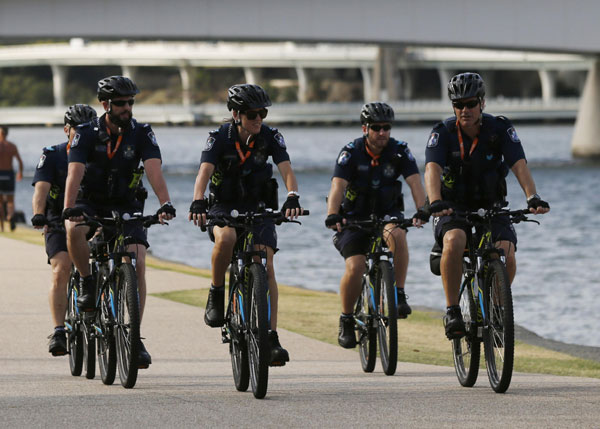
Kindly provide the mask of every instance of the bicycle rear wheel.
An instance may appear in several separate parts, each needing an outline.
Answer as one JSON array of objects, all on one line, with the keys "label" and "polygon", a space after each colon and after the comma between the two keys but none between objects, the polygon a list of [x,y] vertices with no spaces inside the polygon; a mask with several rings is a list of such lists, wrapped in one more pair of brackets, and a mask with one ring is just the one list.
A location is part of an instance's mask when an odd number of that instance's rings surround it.
[{"label": "bicycle rear wheel", "polygon": [[138,371],[138,360],[140,337],[139,298],[135,270],[130,263],[125,263],[120,266],[117,271],[117,314],[115,328],[117,359],[120,380],[122,385],[126,388],[133,388],[136,382]]},{"label": "bicycle rear wheel", "polygon": [[101,291],[100,302],[100,308],[97,313],[97,325],[100,331],[97,331],[97,356],[100,372],[102,382],[107,385],[112,385],[115,379],[116,373],[116,344],[113,330],[114,322],[113,304],[114,298],[112,287],[105,287],[108,277],[108,267],[100,267],[98,274],[98,290]]},{"label": "bicycle rear wheel", "polygon": [[514,358],[514,319],[512,298],[508,276],[505,265],[499,260],[488,261],[484,293],[487,304],[487,328],[484,332],[484,345],[487,371],[490,384],[495,392],[502,393],[508,389],[512,377]]},{"label": "bicycle rear wheel", "polygon": [[461,338],[452,340],[453,357],[456,374],[461,385],[465,387],[472,387],[477,380],[480,362],[480,346],[481,340],[477,337],[478,313],[481,318],[481,313],[478,309],[474,299],[470,281],[467,280],[468,284],[464,284],[460,293],[459,302],[466,330],[466,335]]},{"label": "bicycle rear wheel", "polygon": [[368,373],[373,372],[375,367],[377,350],[377,331],[373,326],[373,314],[372,305],[369,301],[369,287],[364,277],[363,280],[362,291],[355,308],[355,319],[359,336],[359,352],[361,364],[363,371]]},{"label": "bicycle rear wheel", "polygon": [[67,345],[69,356],[69,361],[70,371],[73,376],[80,376],[82,372],[83,362],[83,338],[77,305],[76,301],[77,297],[77,289],[80,277],[75,268],[72,267],[68,285],[68,306],[66,319]]},{"label": "bicycle rear wheel", "polygon": [[389,261],[380,261],[378,265],[377,276],[377,319],[377,326],[378,340],[381,364],[386,375],[392,375],[396,372],[397,362],[398,345],[397,334],[397,322],[396,289],[394,281],[394,275],[392,267]]},{"label": "bicycle rear wheel", "polygon": [[230,282],[229,286],[230,290],[230,311],[228,315],[227,324],[230,336],[230,352],[233,375],[235,387],[239,391],[247,391],[250,379],[248,357],[248,350],[246,342],[243,335],[243,320],[242,316],[243,298],[235,284],[237,277],[235,276],[233,264],[230,273]]},{"label": "bicycle rear wheel", "polygon": [[248,326],[246,332],[248,349],[251,385],[254,396],[259,399],[264,398],[267,391],[269,363],[270,363],[270,349],[268,341],[268,321],[267,281],[264,266],[254,263],[249,266],[249,285],[251,289],[249,292],[249,309]]}]

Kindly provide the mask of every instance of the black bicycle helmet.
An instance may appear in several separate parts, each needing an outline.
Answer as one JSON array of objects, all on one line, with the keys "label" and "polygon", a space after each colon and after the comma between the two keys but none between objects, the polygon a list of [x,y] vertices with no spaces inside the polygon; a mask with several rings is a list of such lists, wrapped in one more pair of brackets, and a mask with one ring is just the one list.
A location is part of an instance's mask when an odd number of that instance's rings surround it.
[{"label": "black bicycle helmet", "polygon": [[368,103],[363,106],[361,110],[360,116],[361,124],[368,124],[382,122],[392,122],[394,119],[394,112],[391,106],[385,103],[379,102],[372,103]]},{"label": "black bicycle helmet", "polygon": [[228,90],[227,107],[229,111],[234,110],[243,112],[247,110],[264,108],[272,105],[270,98],[263,88],[257,85],[247,84],[238,84],[230,87]]},{"label": "black bicycle helmet", "polygon": [[97,112],[90,106],[86,104],[74,104],[76,105],[69,106],[64,116],[64,125],[76,126],[88,122],[97,117]]},{"label": "black bicycle helmet", "polygon": [[127,96],[132,96],[138,94],[140,91],[134,82],[129,78],[122,76],[111,76],[100,80],[98,83],[97,94],[100,101],[108,100],[116,97]]},{"label": "black bicycle helmet", "polygon": [[485,95],[485,89],[484,82],[480,75],[476,73],[467,72],[465,73],[458,74],[451,78],[448,84],[448,95],[451,101],[474,97],[482,99]]}]

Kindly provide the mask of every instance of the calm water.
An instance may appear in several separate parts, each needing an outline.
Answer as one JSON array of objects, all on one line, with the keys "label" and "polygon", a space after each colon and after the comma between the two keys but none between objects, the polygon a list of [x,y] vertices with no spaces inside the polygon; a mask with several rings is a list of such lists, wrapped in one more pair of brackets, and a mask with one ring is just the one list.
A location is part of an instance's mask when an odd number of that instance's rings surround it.
[{"label": "calm water", "polygon": [[[518,235],[518,270],[513,289],[516,322],[544,337],[577,344],[600,346],[600,325],[597,314],[600,290],[598,255],[600,255],[600,201],[595,191],[600,182],[600,165],[573,161],[570,155],[571,126],[522,125],[517,127],[532,169],[539,193],[551,204],[552,210],[547,216],[539,216],[542,225],[522,224],[516,226]],[[277,281],[316,290],[337,291],[344,261],[331,244],[331,232],[324,227],[325,203],[334,161],[341,147],[361,134],[359,127],[331,128],[298,128],[282,127],[299,182],[302,205],[311,210],[311,216],[303,219],[303,225],[285,224],[278,229],[280,251],[276,258]],[[155,131],[163,152],[163,160],[171,196],[180,216],[167,227],[153,227],[150,232],[151,250],[156,256],[204,268],[209,268],[212,245],[205,234],[187,222],[187,210],[191,201],[194,181],[199,159],[209,127],[176,128],[156,127]],[[431,228],[428,224],[423,230],[411,230],[408,235],[411,259],[406,288],[411,304],[443,309],[445,301],[440,279],[429,272],[428,253],[433,241]],[[27,171],[25,180],[18,184],[17,206],[30,218],[32,189],[30,185],[32,173],[39,158],[41,147],[64,141],[62,130],[58,128],[12,128],[9,137],[19,146]],[[430,127],[402,127],[393,130],[393,136],[408,142],[423,171],[424,151]],[[509,198],[512,208],[524,207],[525,199],[513,175],[509,179]],[[405,185],[405,199],[409,214],[413,212],[412,198]],[[157,209],[157,202],[152,196],[146,205],[149,210]]]}]

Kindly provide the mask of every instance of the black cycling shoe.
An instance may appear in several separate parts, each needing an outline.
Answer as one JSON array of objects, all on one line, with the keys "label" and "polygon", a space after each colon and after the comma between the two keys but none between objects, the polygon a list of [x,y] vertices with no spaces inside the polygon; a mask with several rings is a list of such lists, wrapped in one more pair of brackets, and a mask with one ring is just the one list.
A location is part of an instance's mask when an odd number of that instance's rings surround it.
[{"label": "black cycling shoe", "polygon": [[355,323],[353,317],[347,317],[343,316],[340,316],[339,329],[338,344],[344,348],[355,348],[357,344],[356,340],[355,329]]},{"label": "black cycling shoe", "polygon": [[211,327],[222,327],[224,324],[224,300],[225,286],[219,288],[215,288],[211,287],[208,298],[205,311],[204,320],[207,325]]},{"label": "black cycling shoe", "polygon": [[284,366],[289,360],[289,355],[287,351],[281,345],[279,341],[277,332],[271,330],[268,334],[269,343],[270,349],[270,366]]},{"label": "black cycling shoe", "polygon": [[64,330],[55,330],[53,334],[48,337],[50,339],[49,344],[49,352],[54,356],[62,356],[67,354],[66,335]]},{"label": "black cycling shoe", "polygon": [[411,308],[407,302],[408,297],[405,293],[403,288],[397,288],[397,306],[398,318],[404,319],[413,312]]},{"label": "black cycling shoe", "polygon": [[445,331],[446,335],[449,340],[456,339],[463,337],[466,333],[465,325],[462,316],[461,311],[459,306],[452,306],[448,308],[447,313],[444,317],[444,321]]},{"label": "black cycling shoe", "polygon": [[80,279],[80,288],[79,295],[77,299],[77,305],[79,310],[85,312],[94,311],[96,304],[95,289],[93,277],[91,275]]},{"label": "black cycling shoe", "polygon": [[152,361],[150,354],[147,351],[142,341],[140,340],[139,348],[138,361],[138,368],[140,369],[144,369],[148,368]]},{"label": "black cycling shoe", "polygon": [[10,230],[13,231],[16,229],[16,222],[14,214],[9,221],[10,225]]}]

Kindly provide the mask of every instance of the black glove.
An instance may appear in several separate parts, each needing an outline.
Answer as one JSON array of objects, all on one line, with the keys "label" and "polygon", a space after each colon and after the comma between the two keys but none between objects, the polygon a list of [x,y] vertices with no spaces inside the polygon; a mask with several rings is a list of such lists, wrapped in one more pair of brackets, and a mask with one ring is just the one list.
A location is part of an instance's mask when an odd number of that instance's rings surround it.
[{"label": "black glove", "polygon": [[62,218],[63,220],[67,220],[73,217],[79,217],[83,216],[83,210],[79,208],[65,208],[62,214]]},{"label": "black glove", "polygon": [[171,202],[166,202],[157,210],[156,215],[159,215],[163,213],[171,215],[174,217],[176,216],[176,210],[173,206]]},{"label": "black glove", "polygon": [[429,212],[426,211],[422,209],[418,209],[416,213],[411,217],[414,219],[418,219],[426,223],[429,221],[430,216]]},{"label": "black glove", "polygon": [[289,195],[286,200],[282,206],[281,211],[283,213],[285,213],[287,209],[299,209],[301,208],[299,202],[299,196],[295,195]]},{"label": "black glove", "polygon": [[430,207],[429,212],[433,214],[434,213],[442,212],[443,211],[451,208],[451,206],[449,202],[441,200],[436,200],[430,204]]},{"label": "black glove", "polygon": [[329,228],[334,226],[338,223],[342,224],[343,220],[343,217],[339,214],[331,214],[329,215],[328,215],[325,221],[325,225]]},{"label": "black glove", "polygon": [[36,214],[31,218],[31,222],[33,226],[42,227],[48,224],[48,220],[44,214]]},{"label": "black glove", "polygon": [[531,210],[531,208],[536,209],[539,207],[545,208],[549,208],[549,204],[546,201],[542,200],[537,194],[527,200],[527,205]]},{"label": "black glove", "polygon": [[208,206],[207,201],[208,200],[203,199],[201,200],[194,200],[191,204],[189,210],[190,213],[198,215],[207,213]]}]

